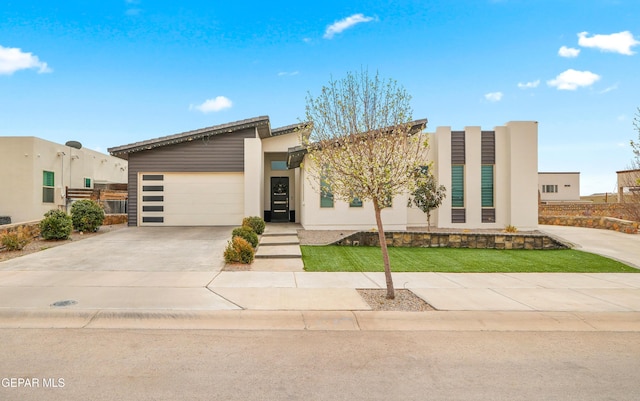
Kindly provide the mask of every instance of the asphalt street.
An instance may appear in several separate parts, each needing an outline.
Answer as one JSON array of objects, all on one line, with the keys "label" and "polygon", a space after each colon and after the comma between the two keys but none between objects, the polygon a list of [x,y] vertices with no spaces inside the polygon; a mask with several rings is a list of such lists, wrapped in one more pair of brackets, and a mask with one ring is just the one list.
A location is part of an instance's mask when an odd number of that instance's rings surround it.
[{"label": "asphalt street", "polygon": [[[450,331],[373,332],[245,331],[70,329],[57,330],[24,329],[2,329],[0,333],[1,377],[0,399],[5,400],[383,400],[637,400],[640,393],[640,332],[480,332]],[[22,387],[11,387],[11,378],[23,378]],[[26,388],[24,379],[30,379],[31,386]]]}]

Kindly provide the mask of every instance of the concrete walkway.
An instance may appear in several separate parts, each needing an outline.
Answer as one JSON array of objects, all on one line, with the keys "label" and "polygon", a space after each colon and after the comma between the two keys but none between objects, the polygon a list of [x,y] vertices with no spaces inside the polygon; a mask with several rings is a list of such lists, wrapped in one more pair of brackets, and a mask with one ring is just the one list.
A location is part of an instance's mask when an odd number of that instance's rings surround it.
[{"label": "concrete walkway", "polygon": [[[395,288],[407,288],[436,308],[437,312],[373,312],[359,295],[356,288],[385,288],[383,273],[315,273],[300,271],[220,271],[218,263],[220,249],[204,246],[217,241],[224,243],[222,232],[207,231],[212,240],[203,242],[203,231],[186,231],[174,242],[171,235],[162,236],[166,248],[181,252],[180,262],[163,263],[169,254],[165,251],[154,253],[141,248],[162,232],[136,229],[125,229],[0,263],[0,327],[125,327],[170,328],[374,330],[438,330],[442,329],[487,330],[640,330],[640,274],[493,273],[393,273]],[[90,255],[98,247],[115,245],[131,248],[120,257],[112,255],[107,262],[92,263]],[[273,243],[294,242],[289,228],[262,237]],[[69,257],[73,255],[87,255],[82,263],[69,265]],[[186,249],[197,246],[199,256],[191,260]],[[205,254],[212,258],[207,272]],[[67,306],[57,307],[61,301],[71,301]],[[577,244],[577,236],[564,238]],[[608,233],[589,233],[607,238]],[[300,246],[289,243],[274,246]],[[146,258],[134,257],[139,251]],[[279,260],[266,257],[261,260]],[[300,258],[283,258],[290,261]]]},{"label": "concrete walkway", "polygon": [[625,234],[610,230],[606,230],[578,227],[557,226],[547,225],[540,225],[539,230],[553,236],[561,238],[575,245],[575,249],[598,254],[621,261],[629,265],[640,269],[640,234]]}]

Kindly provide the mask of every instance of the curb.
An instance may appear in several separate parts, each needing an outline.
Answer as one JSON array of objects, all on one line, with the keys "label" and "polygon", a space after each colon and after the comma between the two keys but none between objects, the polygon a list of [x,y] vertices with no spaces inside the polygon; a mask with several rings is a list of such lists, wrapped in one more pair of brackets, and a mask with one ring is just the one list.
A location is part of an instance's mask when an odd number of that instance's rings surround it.
[{"label": "curb", "polygon": [[265,311],[245,310],[223,311],[135,310],[88,310],[12,309],[0,310],[0,329],[144,329],[167,330],[198,330],[335,331],[504,331],[567,332],[640,332],[640,312],[512,312],[444,311],[410,312],[348,311]]}]

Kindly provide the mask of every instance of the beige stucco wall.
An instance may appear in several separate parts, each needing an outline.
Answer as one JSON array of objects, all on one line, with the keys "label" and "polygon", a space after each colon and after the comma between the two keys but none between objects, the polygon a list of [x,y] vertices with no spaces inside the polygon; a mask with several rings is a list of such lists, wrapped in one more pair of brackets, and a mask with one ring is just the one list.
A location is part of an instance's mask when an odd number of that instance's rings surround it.
[{"label": "beige stucco wall", "polygon": [[[127,161],[85,148],[77,149],[34,137],[0,137],[0,215],[9,215],[14,223],[40,219],[46,211],[65,206],[64,187],[80,188],[84,187],[84,178],[91,178],[92,185],[97,182],[127,183]],[[54,171],[55,187],[54,203],[42,203],[43,171]]]},{"label": "beige stucco wall", "polygon": [[261,195],[264,191],[263,182],[263,160],[262,141],[258,137],[254,138],[244,138],[244,213],[245,217],[252,216],[262,216],[263,204]]},{"label": "beige stucco wall", "polygon": [[445,228],[475,229],[480,228],[503,228],[508,225],[513,225],[520,229],[533,229],[537,227],[537,122],[510,122],[503,126],[494,127],[495,137],[494,202],[497,220],[493,223],[482,223],[481,190],[481,128],[475,126],[465,127],[465,153],[466,157],[465,172],[464,201],[466,216],[466,223],[451,223],[451,127],[438,127],[436,131],[435,149],[438,156],[437,167],[437,175],[439,183],[447,186],[447,197],[438,211],[438,226]]},{"label": "beige stucco wall", "polygon": [[[580,172],[540,172],[538,175],[538,186],[541,201],[580,201]],[[557,185],[558,193],[543,192],[543,185]]]},{"label": "beige stucco wall", "polygon": [[[537,146],[538,122],[512,122],[494,128],[496,154],[494,176],[494,202],[496,213],[496,221],[492,223],[482,223],[481,190],[481,128],[476,126],[465,127],[465,182],[464,193],[466,217],[466,223],[451,223],[451,127],[437,127],[435,134],[430,134],[430,150],[427,162],[433,161],[432,170],[439,183],[447,188],[443,204],[432,214],[432,226],[447,228],[472,229],[501,229],[511,224],[524,231],[537,228],[538,179],[537,174]],[[334,208],[320,208],[320,196],[318,192],[318,185],[305,177],[303,181],[302,198],[302,224],[309,229],[369,229],[375,227],[375,223],[372,205],[366,203],[362,209],[352,208],[345,202],[335,201]],[[387,229],[403,229],[426,225],[426,216],[416,208],[406,208],[407,196],[394,198],[394,207],[383,212],[383,221]]]},{"label": "beige stucco wall", "polygon": [[[314,179],[303,168],[301,170],[302,191],[301,195],[302,213],[300,222],[306,229],[313,230],[369,230],[377,228],[372,202],[364,202],[362,207],[350,207],[347,201],[334,200],[334,208],[321,208],[319,188]],[[405,230],[407,223],[407,195],[402,195],[393,199],[392,207],[384,209],[381,214],[382,219],[385,230]],[[309,159],[305,159],[305,163],[309,163]]]}]

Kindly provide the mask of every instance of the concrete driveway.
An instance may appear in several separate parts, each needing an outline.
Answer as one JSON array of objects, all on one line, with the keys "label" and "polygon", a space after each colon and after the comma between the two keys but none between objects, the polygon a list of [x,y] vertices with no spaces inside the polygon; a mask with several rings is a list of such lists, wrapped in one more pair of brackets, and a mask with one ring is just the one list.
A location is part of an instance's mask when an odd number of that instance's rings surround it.
[{"label": "concrete driveway", "polygon": [[579,227],[575,227],[544,225],[540,225],[539,230],[550,235],[561,238],[575,245],[575,249],[597,254],[621,261],[631,266],[640,268],[640,234],[626,234],[610,230],[605,230]]},{"label": "concrete driveway", "polygon": [[0,263],[0,271],[90,271],[94,272],[107,271],[165,272],[217,272],[224,266],[223,251],[234,227],[130,227],[28,255]]}]

